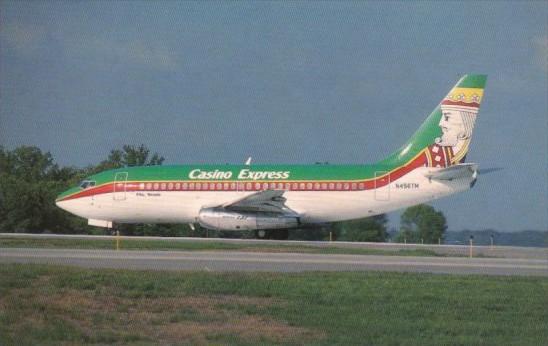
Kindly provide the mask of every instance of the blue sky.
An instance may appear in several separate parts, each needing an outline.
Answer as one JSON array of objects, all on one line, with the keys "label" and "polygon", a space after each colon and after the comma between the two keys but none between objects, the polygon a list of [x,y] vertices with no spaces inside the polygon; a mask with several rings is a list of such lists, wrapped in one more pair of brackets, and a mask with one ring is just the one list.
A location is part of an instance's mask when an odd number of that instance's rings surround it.
[{"label": "blue sky", "polygon": [[[490,75],[468,158],[484,167],[504,167],[502,171],[483,176],[473,190],[432,204],[446,214],[450,229],[474,229],[493,228],[501,230],[548,229],[548,48],[548,2],[210,2],[0,2],[0,144],[10,149],[20,145],[36,145],[54,155],[59,164],[81,166],[96,163],[124,144],[144,144],[166,157],[166,163],[241,163],[250,155],[256,163],[363,163],[377,161],[397,148],[409,137],[462,74],[472,72]],[[391,215],[392,224],[397,225],[398,212]]]}]

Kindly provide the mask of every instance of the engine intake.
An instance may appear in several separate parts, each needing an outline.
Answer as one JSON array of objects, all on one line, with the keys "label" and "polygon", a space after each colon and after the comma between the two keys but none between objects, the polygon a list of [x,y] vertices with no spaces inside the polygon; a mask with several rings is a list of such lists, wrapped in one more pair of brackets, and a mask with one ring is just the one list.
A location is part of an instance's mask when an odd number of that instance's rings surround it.
[{"label": "engine intake", "polygon": [[205,208],[200,211],[198,219],[200,225],[205,228],[212,229],[229,231],[250,230],[281,229],[294,228],[299,225],[299,221],[298,217],[289,216],[272,213],[250,212],[242,212],[230,211],[220,208]]}]

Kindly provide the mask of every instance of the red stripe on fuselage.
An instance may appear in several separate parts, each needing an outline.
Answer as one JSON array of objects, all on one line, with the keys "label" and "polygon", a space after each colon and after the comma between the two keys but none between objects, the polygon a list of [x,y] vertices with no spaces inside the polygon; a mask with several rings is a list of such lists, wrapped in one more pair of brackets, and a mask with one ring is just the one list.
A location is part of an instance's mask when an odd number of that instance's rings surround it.
[{"label": "red stripe on fuselage", "polygon": [[102,194],[109,193],[113,192],[113,188],[112,183],[108,183],[95,187],[86,189],[68,196],[60,200],[60,201],[64,201],[83,197],[87,197]]},{"label": "red stripe on fuselage", "polygon": [[[367,180],[313,181],[315,180],[303,181],[270,181],[266,182],[248,181],[224,181],[198,182],[190,180],[174,181],[154,181],[132,182],[125,183],[121,182],[113,182],[86,189],[66,197],[60,201],[63,201],[114,192],[114,186],[116,183],[116,192],[122,193],[127,192],[147,192],[180,191],[193,192],[197,191],[206,192],[260,191],[267,189],[283,189],[291,191],[358,191],[369,190],[382,187],[402,177],[406,174],[419,167],[424,166],[428,163],[424,151],[407,164],[394,170],[388,174],[375,179]],[[281,183],[283,188],[278,188]]]}]

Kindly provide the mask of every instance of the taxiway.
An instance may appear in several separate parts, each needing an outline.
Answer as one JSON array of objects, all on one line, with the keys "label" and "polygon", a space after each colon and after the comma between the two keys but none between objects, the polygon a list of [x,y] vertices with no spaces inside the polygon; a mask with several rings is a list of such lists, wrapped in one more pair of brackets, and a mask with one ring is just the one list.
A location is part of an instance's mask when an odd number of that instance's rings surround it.
[{"label": "taxiway", "polygon": [[322,271],[369,271],[419,272],[453,274],[521,275],[548,276],[548,260],[544,259],[441,257],[423,257],[401,256],[319,254],[248,252],[226,251],[180,251],[96,250],[9,248],[0,248],[0,263],[32,263],[65,265],[95,268],[139,269],[152,270],[194,270],[217,271],[262,271],[285,272]]}]

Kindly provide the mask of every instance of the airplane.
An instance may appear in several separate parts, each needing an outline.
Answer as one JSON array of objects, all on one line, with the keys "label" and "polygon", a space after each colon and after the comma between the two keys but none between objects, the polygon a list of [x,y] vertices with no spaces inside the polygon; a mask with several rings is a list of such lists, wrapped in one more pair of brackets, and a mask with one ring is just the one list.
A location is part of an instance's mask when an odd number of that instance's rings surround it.
[{"label": "airplane", "polygon": [[243,165],[183,165],[126,167],[105,171],[88,177],[78,185],[60,194],[56,200],[57,206],[80,217],[87,218],[89,225],[111,228],[117,224],[128,223],[185,223],[193,226],[197,224],[207,229],[227,231],[254,231],[257,238],[287,239],[289,229],[367,217],[442,198],[472,188],[478,176],[478,164],[465,162],[487,79],[487,75],[469,74],[462,77],[403,146],[384,159],[374,164],[333,165],[329,164],[299,165],[264,165],[252,164],[250,159]]}]

